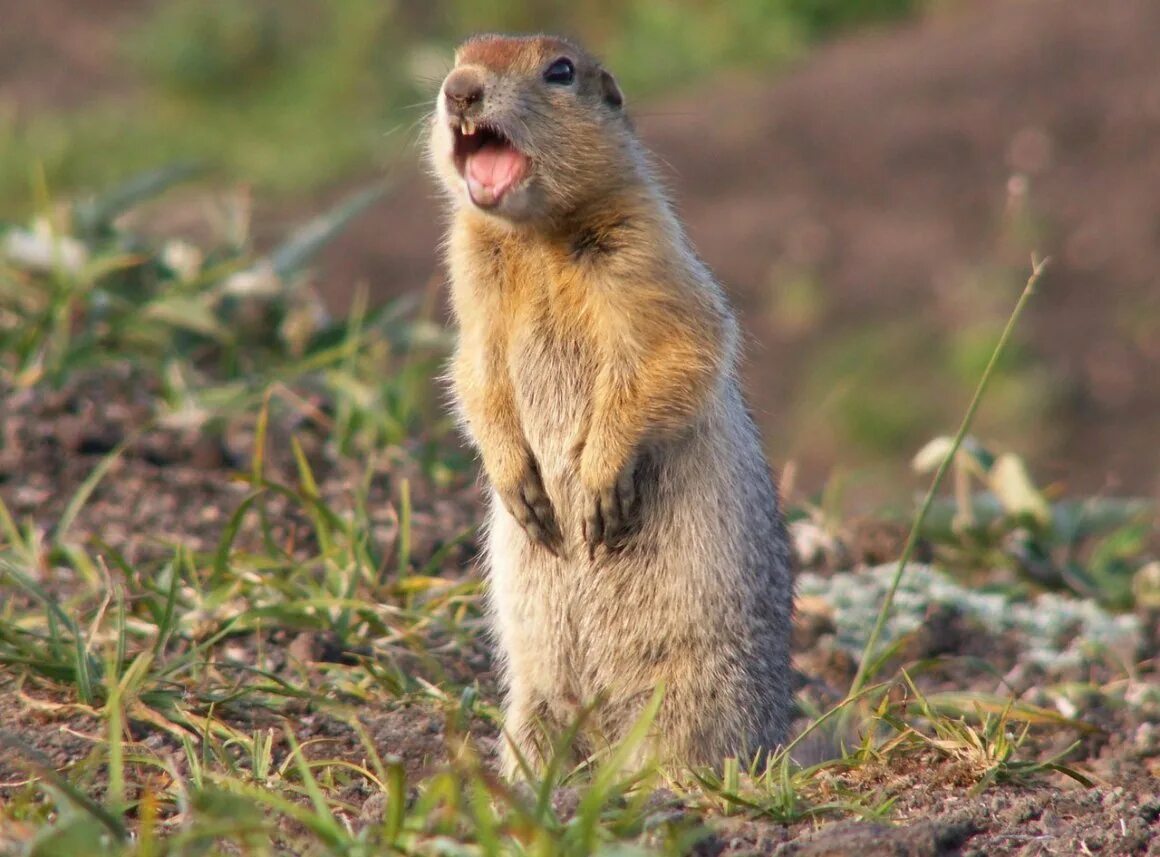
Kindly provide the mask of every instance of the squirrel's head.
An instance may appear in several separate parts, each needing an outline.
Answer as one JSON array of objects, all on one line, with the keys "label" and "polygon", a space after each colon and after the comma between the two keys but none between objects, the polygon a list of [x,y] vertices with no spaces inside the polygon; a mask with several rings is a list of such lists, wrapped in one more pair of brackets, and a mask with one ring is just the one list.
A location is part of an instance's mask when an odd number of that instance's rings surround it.
[{"label": "squirrel's head", "polygon": [[471,38],[457,49],[454,68],[443,81],[431,130],[430,155],[435,169],[457,206],[470,206],[511,221],[530,222],[565,217],[621,180],[633,157],[627,148],[632,136],[623,110],[623,97],[614,78],[587,52],[567,40],[547,36],[511,37],[488,35]]}]

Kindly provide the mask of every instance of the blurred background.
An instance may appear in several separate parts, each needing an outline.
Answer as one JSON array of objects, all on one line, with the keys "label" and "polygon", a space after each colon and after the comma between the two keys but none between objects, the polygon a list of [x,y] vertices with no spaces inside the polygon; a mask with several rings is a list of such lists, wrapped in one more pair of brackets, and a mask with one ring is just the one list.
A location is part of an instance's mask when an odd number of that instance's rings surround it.
[{"label": "blurred background", "polygon": [[477,30],[544,30],[576,35],[604,57],[621,82],[641,134],[658,156],[695,243],[741,309],[748,338],[746,381],[774,463],[793,463],[793,487],[808,494],[826,487],[854,503],[909,498],[915,487],[907,462],[930,437],[953,431],[1028,274],[1032,252],[1053,259],[980,414],[975,434],[991,447],[1020,454],[1052,493],[1156,495],[1160,490],[1160,103],[1160,4],[1146,0],[752,0],[419,2],[360,0],[0,0],[0,221],[24,220],[48,200],[95,192],[141,170],[193,159],[206,166],[205,176],[149,204],[142,228],[195,238],[216,198],[241,192],[253,207],[252,240],[259,246],[355,189],[386,180],[389,191],[336,239],[316,262],[318,289],[336,313],[363,287],[373,304],[417,291],[428,314],[442,320],[438,201],[420,161],[423,120],[458,39]]}]

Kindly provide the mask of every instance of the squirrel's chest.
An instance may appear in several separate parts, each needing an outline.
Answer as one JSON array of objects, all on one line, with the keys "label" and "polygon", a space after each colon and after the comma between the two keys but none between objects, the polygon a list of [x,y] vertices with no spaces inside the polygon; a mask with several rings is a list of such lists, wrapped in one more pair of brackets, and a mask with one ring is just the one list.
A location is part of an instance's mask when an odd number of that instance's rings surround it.
[{"label": "squirrel's chest", "polygon": [[571,449],[584,434],[590,413],[597,368],[591,348],[579,335],[560,330],[542,318],[532,318],[517,327],[517,332],[509,342],[508,367],[524,432],[543,468],[552,470],[557,461],[564,467]]}]

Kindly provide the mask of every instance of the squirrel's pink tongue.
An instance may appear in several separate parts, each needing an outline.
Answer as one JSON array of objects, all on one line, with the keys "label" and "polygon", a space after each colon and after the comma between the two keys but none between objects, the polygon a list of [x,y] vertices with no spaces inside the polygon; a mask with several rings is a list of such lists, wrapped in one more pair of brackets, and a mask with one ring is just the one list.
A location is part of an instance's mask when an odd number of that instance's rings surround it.
[{"label": "squirrel's pink tongue", "polygon": [[519,181],[523,174],[527,163],[526,157],[510,146],[497,142],[489,142],[468,157],[465,171],[472,200],[479,205],[486,206],[493,205],[499,201],[507,190]]}]

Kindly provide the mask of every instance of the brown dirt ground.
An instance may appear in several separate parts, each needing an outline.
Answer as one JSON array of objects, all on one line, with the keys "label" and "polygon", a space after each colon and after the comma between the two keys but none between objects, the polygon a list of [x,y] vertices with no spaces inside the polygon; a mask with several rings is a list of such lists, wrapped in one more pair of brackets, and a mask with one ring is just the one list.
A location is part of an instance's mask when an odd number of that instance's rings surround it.
[{"label": "brown dirt ground", "polygon": [[8,103],[25,112],[41,110],[48,106],[66,108],[82,106],[94,93],[106,94],[131,91],[132,84],[128,76],[119,72],[118,37],[142,6],[144,0],[85,0],[79,3],[67,0],[0,0],[0,68],[0,103]]},{"label": "brown dirt ground", "polygon": [[[1097,782],[1087,790],[1060,776],[1043,776],[1037,785],[1001,785],[974,796],[969,791],[976,778],[956,760],[919,753],[838,775],[838,783],[868,793],[904,785],[889,821],[844,821],[819,826],[724,818],[713,820],[697,854],[868,855],[1160,855],[1160,748],[1137,710],[1111,705],[1096,693],[1076,714],[1096,728],[1067,759]],[[51,396],[3,393],[4,444],[0,449],[0,496],[16,519],[43,531],[55,526],[65,503],[107,452],[124,439],[135,438],[77,518],[69,539],[91,543],[97,554],[114,548],[144,569],[171,554],[162,542],[184,541],[196,550],[211,551],[246,492],[230,475],[247,467],[251,439],[244,430],[219,440],[204,433],[145,427],[146,399],[155,392],[129,373],[79,378]],[[318,756],[359,761],[366,755],[349,718],[358,717],[380,753],[399,756],[411,777],[429,771],[447,759],[446,720],[437,708],[409,702],[367,706],[328,692],[332,666],[366,653],[344,651],[323,633],[275,629],[232,638],[215,648],[214,663],[248,664],[312,687],[329,701],[317,704],[290,700],[276,714],[258,704],[219,715],[242,731],[275,727],[291,717],[299,741],[310,739]],[[1017,670],[1023,651],[1017,640],[996,636],[954,614],[932,616],[899,652],[908,664],[926,664],[912,672],[924,692],[953,689],[994,692],[997,675],[1006,675],[1016,696],[1036,692],[1036,670]],[[33,679],[16,685],[10,672],[0,670],[0,724],[60,769],[82,763],[96,747],[105,728],[99,716]],[[480,492],[469,480],[437,492],[398,463],[375,472],[370,500],[384,554],[389,556],[396,536],[388,502],[397,479],[406,474],[413,484],[415,565],[424,564],[450,532],[459,532],[480,515]],[[802,604],[796,642],[802,696],[823,709],[840,698],[857,665],[836,644],[824,609]],[[422,641],[427,659],[412,659],[409,648],[384,653],[411,669],[461,685],[476,682],[485,701],[497,702],[497,684],[483,639],[464,647],[433,638]],[[309,452],[322,496],[339,509],[354,477],[320,445],[312,443],[310,427],[285,417],[272,423],[267,449],[270,473],[288,482],[293,470],[286,439],[293,430]],[[181,759],[180,747],[172,735],[130,718],[130,740]],[[21,789],[29,774],[16,755],[0,751],[0,799]],[[307,529],[295,508],[271,509],[277,541],[307,545],[294,531]],[[698,822],[697,812],[674,796],[658,802],[655,825]],[[449,553],[439,573],[455,579],[469,572],[476,547],[468,543]],[[1062,751],[1078,736],[1069,730],[1040,730],[1033,751],[1051,755]],[[380,798],[351,789],[352,824],[374,819],[382,810]],[[1105,685],[1117,677],[1094,663],[1057,679]],[[494,728],[478,717],[466,726],[484,754],[490,754],[496,738]],[[1148,683],[1156,676],[1155,653],[1141,652],[1135,680]],[[45,585],[66,594],[73,584],[46,571]],[[871,553],[853,559],[877,561],[894,552],[878,541]],[[237,544],[262,537],[254,526],[242,528]],[[274,752],[285,755],[289,748],[279,739]],[[9,590],[5,599],[24,598]]]}]

